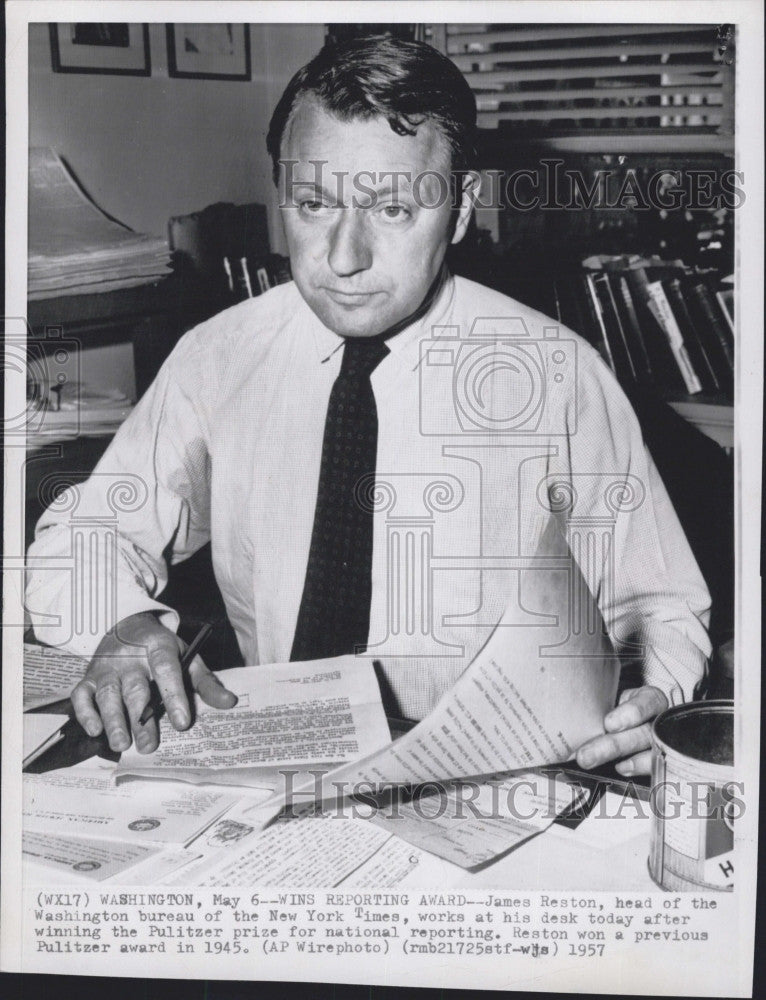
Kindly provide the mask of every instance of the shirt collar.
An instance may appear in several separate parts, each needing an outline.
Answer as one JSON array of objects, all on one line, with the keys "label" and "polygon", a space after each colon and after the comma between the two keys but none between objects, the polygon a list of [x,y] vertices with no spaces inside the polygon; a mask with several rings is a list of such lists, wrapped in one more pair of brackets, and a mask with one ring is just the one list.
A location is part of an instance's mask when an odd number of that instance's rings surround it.
[{"label": "shirt collar", "polygon": [[[455,291],[454,277],[448,272],[442,285],[429,309],[419,318],[386,341],[392,356],[396,357],[403,366],[414,371],[420,362],[420,340],[437,336],[433,328],[439,326],[450,313]],[[334,333],[321,322],[304,302],[304,307],[313,319],[311,326],[316,347],[318,360],[323,363],[343,346],[344,338]]]}]

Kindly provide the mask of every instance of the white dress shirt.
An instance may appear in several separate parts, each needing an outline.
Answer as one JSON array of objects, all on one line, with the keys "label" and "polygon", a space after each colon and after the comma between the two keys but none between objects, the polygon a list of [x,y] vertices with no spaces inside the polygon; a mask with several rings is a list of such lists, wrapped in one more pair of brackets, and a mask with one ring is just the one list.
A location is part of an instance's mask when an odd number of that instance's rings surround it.
[{"label": "white dress shirt", "polygon": [[[427,314],[389,340],[390,353],[372,374],[379,424],[375,489],[366,494],[375,507],[370,652],[379,658],[404,715],[421,718],[479,650],[518,595],[518,559],[532,555],[552,518],[560,524],[615,643],[630,641],[642,645],[644,680],[668,691],[676,685],[689,697],[711,651],[706,631],[710,598],[661,480],[645,448],[636,418],[611,373],[588,343],[541,314],[469,280],[448,278]],[[176,628],[178,615],[160,602],[169,563],[182,562],[210,539],[215,573],[246,664],[289,660],[307,564],[328,398],[341,364],[343,340],[321,324],[291,282],[223,312],[184,335],[86,483],[66,491],[41,518],[28,557],[27,605],[39,640],[90,657],[111,624],[138,611],[157,610],[167,627]]]}]

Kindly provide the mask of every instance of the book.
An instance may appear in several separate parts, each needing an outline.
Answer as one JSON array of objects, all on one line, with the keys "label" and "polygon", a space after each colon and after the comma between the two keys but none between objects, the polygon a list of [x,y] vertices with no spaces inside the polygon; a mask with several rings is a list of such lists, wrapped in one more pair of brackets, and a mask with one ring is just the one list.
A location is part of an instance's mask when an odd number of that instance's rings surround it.
[{"label": "book", "polygon": [[734,339],[731,327],[723,316],[716,294],[711,290],[710,283],[703,278],[699,278],[692,284],[692,290],[695,296],[699,300],[712,331],[720,342],[721,348],[724,352],[733,371],[734,364]]},{"label": "book", "polygon": [[554,280],[554,293],[556,316],[561,323],[589,341],[588,316],[583,297],[582,276],[579,271],[561,274]]},{"label": "book", "polygon": [[722,387],[711,359],[708,354],[704,340],[697,329],[688,309],[683,293],[680,278],[668,278],[663,281],[662,285],[681,333],[690,358],[698,374],[704,391],[720,392]]},{"label": "book", "polygon": [[730,330],[719,314],[716,301],[705,281],[692,276],[684,285],[685,297],[690,314],[713,362],[715,364],[722,390],[729,395],[733,394],[734,376],[734,348]]},{"label": "book", "polygon": [[715,294],[723,315],[728,323],[731,330],[733,336],[735,331],[734,322],[735,317],[734,302],[734,290],[729,288],[717,290]]},{"label": "book", "polygon": [[638,321],[650,360],[651,369],[656,387],[671,392],[684,391],[684,383],[675,361],[667,338],[659,322],[649,306],[650,296],[648,289],[649,280],[644,266],[627,268],[624,274],[636,312]]},{"label": "book", "polygon": [[256,270],[256,275],[259,287],[261,292],[266,292],[271,288],[268,272],[265,266],[259,266]]},{"label": "book", "polygon": [[615,374],[618,374],[607,336],[603,314],[593,275],[587,272],[583,279],[585,293],[584,297],[588,312],[591,335],[588,339],[599,352],[603,359]]},{"label": "book", "polygon": [[612,274],[613,288],[616,305],[622,321],[622,326],[636,373],[636,377],[639,384],[650,384],[654,381],[651,363],[644,336],[626,277],[621,274]]},{"label": "book", "polygon": [[600,303],[605,332],[614,362],[616,376],[625,384],[637,383],[637,373],[630,355],[624,329],[618,312],[609,277],[605,271],[593,277],[593,284]]},{"label": "book", "polygon": [[690,395],[703,391],[699,376],[692,363],[682,334],[672,310],[661,281],[657,280],[648,283],[647,287],[651,300],[649,304],[653,311],[668,340],[672,353],[685,384],[686,390]]}]

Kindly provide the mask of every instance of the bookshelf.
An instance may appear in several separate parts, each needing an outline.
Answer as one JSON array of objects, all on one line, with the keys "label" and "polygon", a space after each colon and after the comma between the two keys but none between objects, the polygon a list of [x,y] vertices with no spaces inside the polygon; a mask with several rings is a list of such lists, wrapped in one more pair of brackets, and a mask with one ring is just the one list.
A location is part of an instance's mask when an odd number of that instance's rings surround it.
[{"label": "bookshelf", "polygon": [[[522,210],[505,191],[493,206],[480,210],[478,218],[485,235],[475,267],[466,259],[478,249],[467,246],[453,255],[459,262],[456,269],[556,318],[556,284],[564,274],[584,273],[583,262],[591,258],[632,255],[668,264],[681,260],[687,270],[652,276],[664,280],[698,275],[713,284],[711,295],[720,287],[717,280],[733,274],[734,217],[738,196],[725,186],[735,178],[731,137],[693,129],[681,135],[662,130],[604,129],[577,134],[515,135],[511,124],[500,122],[497,128],[480,131],[479,160],[488,190],[494,174],[521,178],[513,193],[525,204]],[[647,380],[675,411],[727,451],[734,446],[733,367],[729,356],[727,371],[703,380],[701,386],[679,380],[670,354],[655,366],[656,379]],[[587,325],[589,317],[570,314],[560,320],[589,340]],[[706,365],[692,331],[685,329],[698,364]],[[677,208],[663,209],[657,202],[657,191],[667,204],[677,199]],[[700,177],[710,197],[691,201],[699,194]],[[727,323],[717,301],[712,302],[719,321]],[[732,329],[727,322],[730,356],[734,346]],[[685,313],[681,324],[691,322]]]}]

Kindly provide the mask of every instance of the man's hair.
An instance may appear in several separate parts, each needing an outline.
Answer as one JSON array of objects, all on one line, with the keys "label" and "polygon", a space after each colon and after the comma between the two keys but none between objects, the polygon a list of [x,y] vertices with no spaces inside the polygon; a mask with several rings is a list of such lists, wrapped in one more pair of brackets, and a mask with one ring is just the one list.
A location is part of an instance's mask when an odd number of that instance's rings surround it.
[{"label": "man's hair", "polygon": [[429,121],[439,130],[450,148],[453,172],[470,170],[475,158],[476,102],[467,81],[452,61],[428,44],[399,39],[387,33],[328,44],[290,80],[273,113],[267,137],[267,149],[272,158],[274,182],[278,184],[281,142],[292,113],[302,98],[312,95],[329,112],[344,121],[385,116],[393,131],[400,135],[415,135],[419,125]]}]

